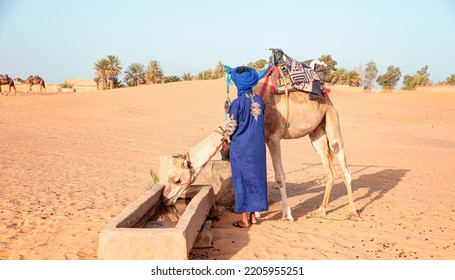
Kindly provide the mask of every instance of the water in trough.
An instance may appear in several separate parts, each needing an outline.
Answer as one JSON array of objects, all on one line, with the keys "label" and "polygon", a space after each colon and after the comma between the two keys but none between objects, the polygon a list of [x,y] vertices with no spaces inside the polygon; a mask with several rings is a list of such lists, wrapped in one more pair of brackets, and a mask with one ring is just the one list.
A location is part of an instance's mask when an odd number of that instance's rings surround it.
[{"label": "water in trough", "polygon": [[184,212],[187,205],[190,203],[191,199],[178,199],[175,205],[167,206],[161,201],[151,208],[133,227],[136,228],[172,228],[176,226],[180,217]]}]

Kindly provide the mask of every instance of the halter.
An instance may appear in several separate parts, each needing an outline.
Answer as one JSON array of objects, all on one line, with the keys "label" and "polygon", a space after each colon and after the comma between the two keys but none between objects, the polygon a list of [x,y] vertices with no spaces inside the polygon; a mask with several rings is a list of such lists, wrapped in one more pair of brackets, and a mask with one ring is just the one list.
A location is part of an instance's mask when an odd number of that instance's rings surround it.
[{"label": "halter", "polygon": [[270,93],[274,95],[278,80],[281,78],[281,83],[284,84],[285,90],[286,113],[286,128],[290,128],[289,115],[290,110],[289,107],[289,101],[290,97],[289,94],[290,94],[287,83],[286,84],[285,76],[282,69],[278,63],[281,62],[277,59],[274,63],[276,65],[273,65],[266,74],[265,77],[266,78],[260,92],[260,97],[263,98],[268,85],[269,79],[272,73],[274,77],[272,83]]},{"label": "halter", "polygon": [[[186,190],[191,184],[205,165],[209,162],[222,146],[222,141],[220,141],[220,143],[216,148],[213,154],[212,153],[209,157],[196,173],[196,171],[195,170],[191,162],[190,156],[188,151],[184,156],[186,161],[188,165],[188,170],[187,172],[188,176],[188,180],[184,182],[176,183],[172,183],[172,185],[177,186],[184,186],[182,189],[175,194],[169,198],[165,200],[166,202],[180,196],[182,192]],[[221,132],[217,130],[213,131],[219,134],[223,136],[224,132],[224,131],[222,127],[220,125]],[[183,156],[179,154],[178,158],[183,158]]]},{"label": "halter", "polygon": [[178,183],[174,185],[180,186],[186,184],[191,184],[191,180],[193,179],[194,170],[191,163],[189,154],[188,151],[185,155],[185,159],[188,165],[188,170],[189,177],[188,181],[183,183]]},{"label": "halter", "polygon": [[[164,202],[166,202],[173,199],[177,196],[179,197],[183,191],[184,191],[189,187],[192,182],[194,174],[195,173],[191,163],[189,154],[188,151],[185,155],[185,160],[187,161],[188,167],[188,179],[186,182],[176,183],[172,183],[172,185],[178,186],[187,185],[175,194],[169,198]],[[182,158],[182,154],[177,157]]]}]

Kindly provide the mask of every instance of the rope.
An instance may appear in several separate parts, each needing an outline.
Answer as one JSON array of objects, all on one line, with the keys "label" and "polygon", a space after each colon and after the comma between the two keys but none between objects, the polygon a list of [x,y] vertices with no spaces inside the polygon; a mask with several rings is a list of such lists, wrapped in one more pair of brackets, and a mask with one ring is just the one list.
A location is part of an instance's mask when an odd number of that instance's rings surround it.
[{"label": "rope", "polygon": [[284,86],[285,84],[285,89],[286,107],[286,128],[288,128],[290,127],[289,116],[290,113],[288,112],[290,111],[289,106],[289,98],[290,100],[288,86],[286,82],[285,77],[281,69],[279,69]]},{"label": "rope", "polygon": [[232,70],[232,68],[230,66],[224,65],[225,70],[226,86],[226,93],[229,94],[229,91],[230,85],[234,84],[232,83],[230,74]]},{"label": "rope", "polygon": [[284,74],[281,69],[280,70],[277,66],[273,65],[265,75],[265,81],[261,89],[260,96],[262,98],[263,98],[268,85],[269,79],[272,73],[274,74],[274,78],[273,79],[271,88],[270,93],[274,94],[278,79],[281,77],[285,86],[286,109],[286,128],[290,128],[289,115],[289,98],[290,100],[288,87],[286,83]]},{"label": "rope", "polygon": [[226,93],[227,97],[225,102],[224,105],[224,120],[226,121],[228,118],[229,110],[231,103],[231,101],[229,97],[229,93],[230,85],[232,85],[231,76],[230,74],[232,70],[230,66],[224,65],[225,70],[226,86]]},{"label": "rope", "polygon": [[224,105],[224,120],[227,121],[229,112],[229,110],[231,103],[231,101],[228,96],[227,98]]},{"label": "rope", "polygon": [[287,85],[285,85],[286,104],[286,111],[287,109],[286,116],[286,128],[289,128],[290,127],[289,116],[290,112],[289,105],[289,99],[290,99],[289,95],[289,91]]},{"label": "rope", "polygon": [[270,93],[274,94],[275,93],[275,89],[278,79],[280,76],[280,74],[278,69],[275,65],[271,67],[265,75],[265,81],[261,89],[260,96],[262,99],[264,95],[268,85],[269,79],[272,73],[274,74],[274,79],[273,79],[271,88]]}]

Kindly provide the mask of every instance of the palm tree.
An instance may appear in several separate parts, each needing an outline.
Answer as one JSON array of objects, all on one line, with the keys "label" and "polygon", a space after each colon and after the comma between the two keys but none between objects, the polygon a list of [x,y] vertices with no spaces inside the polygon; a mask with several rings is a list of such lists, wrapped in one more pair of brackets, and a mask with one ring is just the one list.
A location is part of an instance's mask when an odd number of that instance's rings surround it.
[{"label": "palm tree", "polygon": [[357,87],[360,85],[361,79],[360,74],[356,71],[352,70],[344,73],[343,78],[344,84],[348,85],[352,87]]},{"label": "palm tree", "polygon": [[128,66],[128,69],[124,72],[125,74],[124,81],[129,85],[133,86],[137,86],[142,82],[140,81],[144,80],[145,74],[144,66],[142,64],[138,63],[133,63]]},{"label": "palm tree", "polygon": [[101,90],[104,90],[106,86],[106,76],[109,64],[108,60],[105,58],[101,58],[95,63],[95,67],[94,68],[96,71],[96,77],[100,77],[99,78],[101,82]]},{"label": "palm tree", "polygon": [[164,76],[164,74],[160,66],[158,61],[154,60],[153,60],[151,61],[150,61],[145,74],[145,78],[147,79],[149,83],[155,84],[163,82]]},{"label": "palm tree", "polygon": [[428,77],[424,76],[426,75],[417,74],[414,79],[415,86],[428,86],[432,84]]},{"label": "palm tree", "polygon": [[168,76],[164,77],[164,83],[178,82],[181,81],[181,78],[175,75],[171,76]]},{"label": "palm tree", "polygon": [[97,74],[93,80],[95,81],[97,88],[98,91],[99,89],[99,87],[101,79],[99,75],[98,77]]},{"label": "palm tree", "polygon": [[259,59],[259,60],[252,62],[247,63],[247,67],[248,66],[255,69],[257,71],[259,71],[265,68],[268,64],[268,62],[264,59]]},{"label": "palm tree", "polygon": [[121,72],[122,68],[120,59],[116,56],[112,55],[108,55],[106,59],[108,62],[108,68],[106,72],[106,75],[107,77],[110,81],[110,87],[112,90],[115,86],[115,80],[117,77]]},{"label": "palm tree", "polygon": [[344,84],[344,80],[343,79],[345,75],[346,71],[344,68],[340,68],[338,69],[332,73],[331,83],[334,85],[337,84]]},{"label": "palm tree", "polygon": [[212,70],[210,69],[208,70],[202,71],[198,73],[197,78],[200,80],[207,80],[212,79],[213,75],[212,74]]},{"label": "palm tree", "polygon": [[113,78],[114,84],[114,88],[122,88],[126,86],[121,82],[121,80],[116,77]]},{"label": "palm tree", "polygon": [[213,72],[213,75],[212,79],[216,79],[223,78],[225,75],[225,71],[224,64],[220,61],[219,61],[216,67]]},{"label": "palm tree", "polygon": [[450,85],[455,85],[455,74],[451,74],[448,78],[447,76],[445,83],[449,84]]},{"label": "palm tree", "polygon": [[183,73],[181,77],[182,80],[185,81],[189,81],[193,80],[194,77],[193,76],[191,73]]}]

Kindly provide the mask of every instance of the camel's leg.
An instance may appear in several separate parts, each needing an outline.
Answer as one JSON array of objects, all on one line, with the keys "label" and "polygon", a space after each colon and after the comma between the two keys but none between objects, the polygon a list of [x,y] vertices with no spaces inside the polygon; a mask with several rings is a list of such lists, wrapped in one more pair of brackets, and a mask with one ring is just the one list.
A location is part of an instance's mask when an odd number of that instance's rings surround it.
[{"label": "camel's leg", "polygon": [[282,220],[294,221],[294,218],[292,217],[291,210],[288,204],[288,201],[286,189],[286,180],[283,165],[282,167],[282,162],[280,144],[280,139],[277,137],[275,137],[266,142],[269,149],[271,155],[273,166],[275,173],[275,180],[279,187],[280,192],[282,199]]},{"label": "camel's leg", "polygon": [[[6,93],[5,96],[8,96],[11,91],[11,85],[9,85],[9,89]],[[0,87],[0,93],[1,91],[1,85]]]},{"label": "camel's leg", "polygon": [[340,128],[338,114],[335,109],[336,108],[330,107],[326,114],[326,131],[330,149],[334,152],[337,158],[341,168],[342,172],[342,176],[344,180],[347,189],[349,208],[349,217],[356,217],[358,216],[353,200],[352,190],[351,183],[352,179],[351,176],[351,172],[348,167],[346,159],[344,150],[344,146]]},{"label": "camel's leg", "polygon": [[311,215],[326,216],[326,209],[328,205],[330,196],[334,181],[335,175],[335,171],[332,162],[333,158],[330,153],[326,132],[322,126],[320,126],[314,131],[309,134],[310,139],[313,146],[316,151],[319,155],[326,173],[326,183],[324,196],[320,207]]},{"label": "camel's leg", "polygon": [[17,91],[15,87],[15,86],[10,84],[9,86],[9,90],[7,94],[6,94],[7,96],[10,92],[11,94],[11,88],[12,86],[15,91],[15,95]]}]

